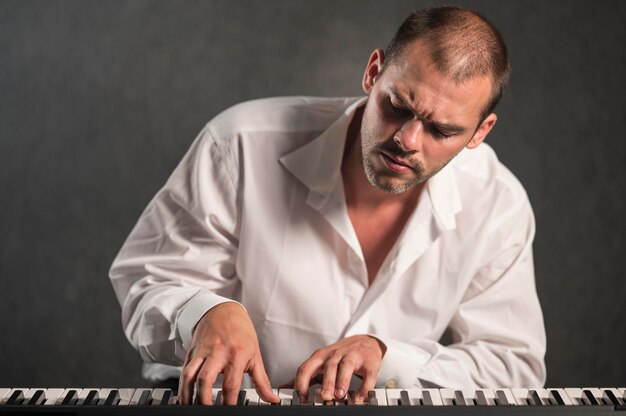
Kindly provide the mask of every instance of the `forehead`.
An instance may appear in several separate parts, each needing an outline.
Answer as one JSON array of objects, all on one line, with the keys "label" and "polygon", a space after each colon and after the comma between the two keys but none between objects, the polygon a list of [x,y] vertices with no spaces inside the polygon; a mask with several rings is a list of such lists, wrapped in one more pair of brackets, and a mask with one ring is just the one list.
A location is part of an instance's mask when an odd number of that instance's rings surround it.
[{"label": "forehead", "polygon": [[432,60],[428,46],[424,41],[418,40],[406,46],[401,54],[395,58],[393,62],[388,65],[381,78],[381,88],[386,94],[398,93],[416,112],[429,114],[436,118],[459,122],[468,121],[476,123],[479,119],[490,97],[492,88],[491,76],[476,77],[463,82],[458,82],[452,77],[441,73],[436,67]]}]

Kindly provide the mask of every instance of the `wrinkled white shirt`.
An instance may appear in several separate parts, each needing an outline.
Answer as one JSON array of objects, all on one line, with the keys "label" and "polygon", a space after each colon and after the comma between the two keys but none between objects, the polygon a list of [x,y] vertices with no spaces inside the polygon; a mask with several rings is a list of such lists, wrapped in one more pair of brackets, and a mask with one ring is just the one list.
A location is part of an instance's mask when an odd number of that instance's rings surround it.
[{"label": "wrinkled white shirt", "polygon": [[[170,178],[146,208],[112,265],[110,277],[121,307],[125,334],[146,362],[181,366],[196,323],[209,308],[232,299],[243,304],[255,325],[266,370],[274,387],[289,381],[314,350],[355,334],[371,334],[387,346],[376,385],[460,388],[542,386],[545,380],[544,356],[546,344],[542,315],[535,288],[531,245],[534,235],[534,218],[527,196],[519,182],[497,159],[492,149],[484,143],[474,150],[465,149],[425,185],[413,213],[370,287],[362,251],[348,215],[340,172],[347,129],[356,108],[367,98],[336,98],[289,97],[251,101],[228,109],[207,124]],[[143,374],[156,378],[177,375],[177,369],[148,363]],[[448,328],[453,343],[445,346],[438,342]]]}]

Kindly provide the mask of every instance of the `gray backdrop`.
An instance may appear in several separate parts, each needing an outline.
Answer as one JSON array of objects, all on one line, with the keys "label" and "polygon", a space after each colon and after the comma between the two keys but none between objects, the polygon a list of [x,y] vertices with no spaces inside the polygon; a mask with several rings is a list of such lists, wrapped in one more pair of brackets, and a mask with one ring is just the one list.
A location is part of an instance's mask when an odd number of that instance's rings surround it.
[{"label": "gray backdrop", "polygon": [[[385,46],[398,25],[411,10],[429,4],[421,1],[0,1],[0,386],[146,385],[140,376],[140,358],[123,337],[119,308],[106,275],[111,262],[147,202],[161,186],[204,124],[221,110],[243,100],[275,95],[359,95],[361,74],[372,48]],[[457,2],[481,11],[499,27],[508,43],[513,66],[512,84],[499,109],[499,121],[488,141],[526,187],[535,210],[538,230],[535,245],[537,286],[544,310],[548,337],[548,385],[555,386],[626,385],[625,242],[625,153],[625,0],[592,1],[483,1]]]}]

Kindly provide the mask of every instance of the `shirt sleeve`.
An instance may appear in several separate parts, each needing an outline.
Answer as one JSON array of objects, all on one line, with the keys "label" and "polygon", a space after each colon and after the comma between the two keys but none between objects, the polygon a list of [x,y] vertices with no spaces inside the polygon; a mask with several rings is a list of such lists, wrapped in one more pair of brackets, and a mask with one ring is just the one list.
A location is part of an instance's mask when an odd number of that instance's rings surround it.
[{"label": "shirt sleeve", "polygon": [[461,388],[512,387],[539,387],[544,384],[546,375],[544,360],[546,340],[542,314],[535,287],[532,251],[532,242],[535,230],[533,213],[528,202],[524,200],[521,208],[507,214],[507,218],[492,226],[487,246],[489,254],[476,273],[457,309],[449,325],[453,343],[445,346],[434,340],[416,338],[410,343],[373,335],[384,343],[387,348],[379,374],[379,384],[394,382],[401,386]]},{"label": "shirt sleeve", "polygon": [[239,285],[235,270],[235,262],[238,244],[237,171],[232,155],[221,143],[215,140],[207,126],[200,134],[164,186],[147,206],[113,263],[109,275],[118,300],[122,307],[122,323],[127,338],[140,353],[144,361],[176,365],[182,365],[196,323],[213,306],[228,301],[237,293]]}]

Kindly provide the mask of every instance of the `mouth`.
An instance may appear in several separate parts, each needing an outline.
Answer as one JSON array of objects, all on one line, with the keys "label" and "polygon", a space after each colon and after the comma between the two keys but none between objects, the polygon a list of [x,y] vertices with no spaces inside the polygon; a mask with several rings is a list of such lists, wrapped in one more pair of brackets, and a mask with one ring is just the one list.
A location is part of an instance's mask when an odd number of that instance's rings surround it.
[{"label": "mouth", "polygon": [[392,157],[386,153],[382,152],[380,154],[383,161],[386,166],[391,170],[398,173],[409,173],[415,170],[407,163],[399,159]]}]

